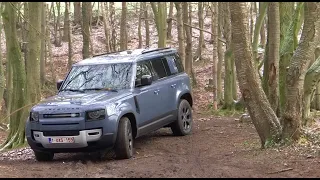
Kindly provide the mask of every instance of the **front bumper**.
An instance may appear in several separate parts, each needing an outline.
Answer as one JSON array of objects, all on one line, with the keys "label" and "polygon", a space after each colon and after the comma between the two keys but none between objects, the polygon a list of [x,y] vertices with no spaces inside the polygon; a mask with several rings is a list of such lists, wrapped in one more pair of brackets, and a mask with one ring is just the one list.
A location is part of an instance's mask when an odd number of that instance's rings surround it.
[{"label": "front bumper", "polygon": [[[88,152],[111,148],[113,147],[115,137],[113,133],[105,134],[102,135],[101,129],[100,131],[94,130],[84,130],[79,132],[81,133],[77,136],[73,136],[75,137],[75,143],[70,143],[56,144],[49,143],[49,138],[51,137],[45,137],[42,132],[38,131],[34,131],[34,136],[38,136],[38,137],[31,138],[33,137],[27,137],[28,144],[29,144],[31,148],[35,151],[52,152],[56,153],[73,152]],[[94,132],[99,132],[99,134],[91,135],[88,134]],[[57,137],[59,136],[54,136]]]}]

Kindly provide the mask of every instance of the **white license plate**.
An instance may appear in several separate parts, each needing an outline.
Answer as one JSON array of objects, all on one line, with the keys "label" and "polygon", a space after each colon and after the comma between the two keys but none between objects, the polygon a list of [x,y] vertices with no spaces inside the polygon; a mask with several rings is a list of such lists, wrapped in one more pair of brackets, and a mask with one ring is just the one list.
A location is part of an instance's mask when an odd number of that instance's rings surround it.
[{"label": "white license plate", "polygon": [[73,137],[50,137],[52,138],[48,138],[50,144],[51,143],[75,143],[75,138]]}]

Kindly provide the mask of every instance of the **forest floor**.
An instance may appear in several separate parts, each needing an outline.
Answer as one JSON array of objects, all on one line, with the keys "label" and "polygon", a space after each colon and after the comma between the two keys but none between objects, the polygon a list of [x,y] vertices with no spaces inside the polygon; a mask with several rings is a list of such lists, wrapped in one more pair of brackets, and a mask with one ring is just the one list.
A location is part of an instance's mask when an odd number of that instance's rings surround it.
[{"label": "forest floor", "polygon": [[[216,113],[207,113],[213,93],[207,92],[204,88],[212,73],[210,63],[203,64],[198,62],[194,64],[198,84],[193,90],[195,103],[194,108],[194,126],[192,135],[181,137],[174,137],[169,129],[162,129],[137,139],[134,144],[135,151],[133,159],[123,160],[96,160],[89,155],[81,153],[73,154],[56,154],[53,162],[36,162],[33,153],[28,147],[0,153],[0,177],[99,177],[199,177],[320,177],[320,150],[305,142],[283,147],[261,149],[258,135],[253,125],[249,122],[240,122],[237,114],[227,117],[220,116]],[[56,79],[63,78],[67,71],[66,67],[67,59],[67,43],[63,43],[61,47],[53,47],[53,61],[48,63],[47,78],[51,79],[54,74]],[[94,52],[103,52],[103,28],[93,28],[93,34]],[[74,61],[81,60],[82,38],[78,30],[73,37]],[[137,37],[130,30],[129,39],[129,47],[136,48]],[[207,62],[211,55],[212,45],[208,44],[204,52],[204,58]],[[7,134],[0,130],[0,143],[4,141]],[[132,29],[137,29],[134,25],[135,21],[131,21],[130,25]],[[156,32],[151,30],[151,37],[156,38]],[[198,38],[198,31],[194,30],[194,36]],[[156,46],[156,41],[152,40],[152,47]],[[177,42],[170,45],[177,48]],[[205,39],[210,39],[207,33]],[[206,29],[211,28],[206,24]],[[172,34],[176,34],[175,29]]]}]

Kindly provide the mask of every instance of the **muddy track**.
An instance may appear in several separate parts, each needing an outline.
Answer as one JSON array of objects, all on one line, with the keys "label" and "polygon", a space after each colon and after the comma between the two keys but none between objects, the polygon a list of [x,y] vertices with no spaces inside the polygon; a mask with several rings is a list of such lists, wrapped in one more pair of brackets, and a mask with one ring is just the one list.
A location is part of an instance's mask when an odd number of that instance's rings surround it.
[{"label": "muddy track", "polygon": [[[319,177],[320,173],[318,170],[320,163],[319,157],[305,157],[294,151],[287,150],[279,151],[275,149],[262,150],[259,148],[260,144],[254,128],[251,124],[240,124],[232,118],[220,118],[208,117],[207,121],[195,120],[193,134],[189,136],[179,137],[172,136],[170,129],[162,129],[140,138],[135,141],[135,153],[133,158],[128,160],[114,160],[109,157],[103,160],[95,159],[94,155],[81,153],[73,154],[57,154],[52,162],[35,162],[31,149],[25,149],[8,152],[0,155],[0,177]],[[284,170],[284,172],[277,172]]]}]

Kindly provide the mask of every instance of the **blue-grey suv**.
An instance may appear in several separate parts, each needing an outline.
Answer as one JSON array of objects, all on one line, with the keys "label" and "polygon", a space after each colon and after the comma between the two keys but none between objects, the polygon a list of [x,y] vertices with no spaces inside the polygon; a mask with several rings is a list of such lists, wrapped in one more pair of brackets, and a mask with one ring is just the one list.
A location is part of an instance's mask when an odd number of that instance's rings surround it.
[{"label": "blue-grey suv", "polygon": [[74,64],[64,81],[57,82],[58,94],[49,98],[32,107],[26,125],[26,135],[28,143],[33,150],[37,161],[48,161],[53,159],[54,153],[99,151],[113,148],[117,158],[122,159],[131,158],[133,154],[133,139],[163,127],[171,127],[173,135],[187,135],[191,133],[193,121],[192,116],[192,107],[193,103],[189,76],[185,73],[176,49],[170,48],[159,48],[157,49],[141,49],[103,54],[86,59]]}]

